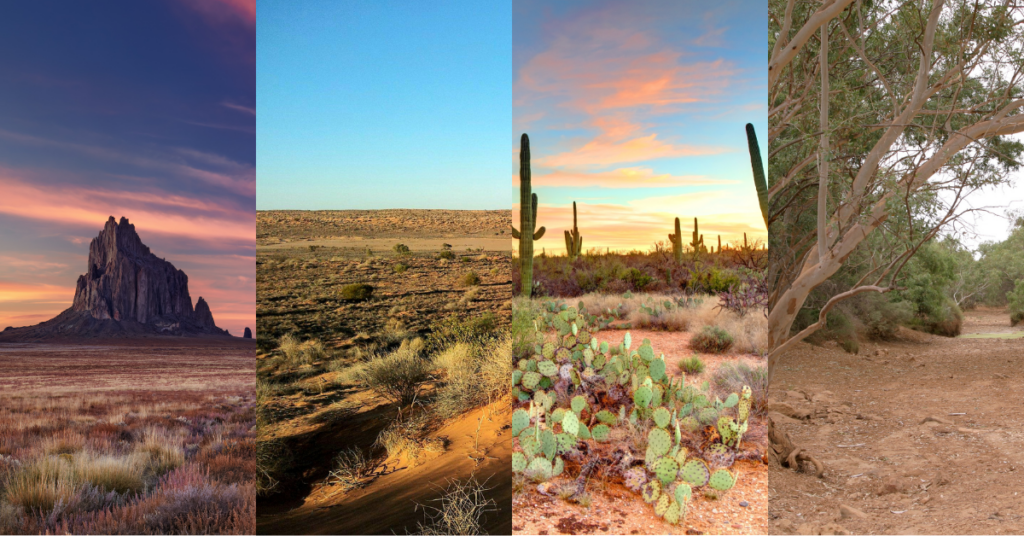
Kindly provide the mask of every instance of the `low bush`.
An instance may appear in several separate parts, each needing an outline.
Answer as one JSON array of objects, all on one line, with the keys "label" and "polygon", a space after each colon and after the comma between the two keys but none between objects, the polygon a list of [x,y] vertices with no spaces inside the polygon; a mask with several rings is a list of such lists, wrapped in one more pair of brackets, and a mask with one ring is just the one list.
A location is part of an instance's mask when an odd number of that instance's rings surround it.
[{"label": "low bush", "polygon": [[370,299],[372,296],[374,289],[371,285],[360,283],[355,283],[353,284],[345,285],[340,292],[341,298],[348,301],[364,301]]},{"label": "low bush", "polygon": [[717,326],[705,326],[700,332],[693,336],[690,342],[690,346],[695,350],[704,353],[725,353],[733,344],[733,339],[727,331]]},{"label": "low bush", "polygon": [[1024,321],[1024,279],[1016,282],[1014,290],[1006,295],[1009,305],[1010,318],[1012,327]]},{"label": "low bush", "polygon": [[688,374],[700,374],[704,372],[705,368],[705,363],[696,355],[681,359],[678,363],[679,368]]},{"label": "low bush", "polygon": [[452,482],[439,500],[440,507],[424,507],[432,512],[427,514],[428,518],[428,524],[420,524],[417,529],[418,533],[425,535],[475,535],[484,533],[484,524],[487,514],[498,512],[495,501],[486,497],[486,488],[473,479],[465,482]]},{"label": "low bush", "polygon": [[464,287],[468,287],[480,285],[481,281],[479,275],[474,271],[470,271],[464,274],[460,280],[460,284]]},{"label": "low bush", "polygon": [[403,346],[397,350],[386,354],[373,357],[358,371],[357,376],[359,382],[389,401],[402,405],[408,404],[414,400],[418,393],[420,385],[427,380],[431,365],[429,361],[421,357],[419,353],[407,346]]},{"label": "low bush", "polygon": [[400,263],[393,266],[393,270],[394,272],[399,274],[403,273],[408,270],[408,266],[404,264]]},{"label": "low bush", "polygon": [[400,255],[405,255],[410,253],[411,251],[407,245],[399,243],[393,246],[393,250]]},{"label": "low bush", "polygon": [[436,258],[439,260],[443,259],[446,260],[452,260],[455,258],[455,254],[449,250],[444,250],[439,252]]}]

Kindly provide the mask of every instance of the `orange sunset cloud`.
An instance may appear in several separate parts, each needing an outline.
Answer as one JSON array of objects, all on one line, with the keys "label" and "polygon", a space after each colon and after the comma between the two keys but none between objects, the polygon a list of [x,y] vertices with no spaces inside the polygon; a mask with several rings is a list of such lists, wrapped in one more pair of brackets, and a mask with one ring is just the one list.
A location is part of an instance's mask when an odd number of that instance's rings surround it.
[{"label": "orange sunset cloud", "polygon": [[[665,173],[657,175],[652,169],[644,167],[628,167],[601,172],[589,172],[557,170],[547,173],[538,173],[533,176],[533,185],[538,186],[563,187],[578,187],[591,186],[605,188],[637,188],[691,186],[703,186],[734,183],[700,175],[684,176],[678,176]],[[518,185],[518,174],[513,178]]]}]

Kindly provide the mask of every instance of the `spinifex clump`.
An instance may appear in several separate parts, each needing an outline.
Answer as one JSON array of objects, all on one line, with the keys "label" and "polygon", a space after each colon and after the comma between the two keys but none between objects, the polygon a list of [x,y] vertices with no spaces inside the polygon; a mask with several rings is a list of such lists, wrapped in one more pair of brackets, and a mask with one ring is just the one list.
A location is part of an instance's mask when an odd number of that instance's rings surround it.
[{"label": "spinifex clump", "polygon": [[[581,467],[602,463],[609,466],[606,473],[620,479],[654,508],[655,513],[674,525],[685,519],[695,488],[702,488],[707,496],[718,496],[735,486],[738,475],[728,469],[738,457],[750,454],[741,449],[743,435],[747,432],[752,393],[749,386],[723,400],[713,395],[707,381],[698,388],[668,374],[664,355],[657,355],[648,339],[634,349],[628,331],[620,344],[601,342],[595,335],[599,320],[581,304],[572,308],[561,302],[548,300],[534,322],[540,332],[554,334],[533,347],[533,356],[519,360],[513,375],[513,395],[520,405],[512,417],[512,432],[516,439],[512,471],[534,481],[550,480],[566,470],[568,462]],[[599,445],[610,441],[616,444],[613,457],[601,458]],[[642,444],[627,440],[627,435],[638,436],[645,438]]]}]

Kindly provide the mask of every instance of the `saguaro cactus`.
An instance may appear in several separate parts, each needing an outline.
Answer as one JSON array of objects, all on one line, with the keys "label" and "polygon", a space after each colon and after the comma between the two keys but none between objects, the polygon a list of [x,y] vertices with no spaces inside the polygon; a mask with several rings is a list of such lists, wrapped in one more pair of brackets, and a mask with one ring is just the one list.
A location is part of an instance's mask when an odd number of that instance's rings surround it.
[{"label": "saguaro cactus", "polygon": [[682,263],[683,247],[681,239],[681,228],[678,216],[675,220],[675,234],[669,234],[668,237],[672,245],[673,255],[677,263]]},{"label": "saguaro cactus", "polygon": [[746,131],[754,181],[759,201],[761,212],[766,225],[768,224],[769,208],[768,192],[767,187],[764,169],[761,159],[759,147],[753,125],[749,123],[746,126]]},{"label": "saguaro cactus", "polygon": [[576,203],[573,201],[573,228],[571,232],[567,230],[564,231],[566,244],[567,253],[570,261],[574,260],[582,253],[582,238],[577,227],[577,216]]},{"label": "saguaro cactus", "polygon": [[521,296],[528,297],[532,296],[533,241],[541,238],[546,230],[543,226],[536,230],[536,224],[538,205],[537,195],[532,193],[531,180],[529,138],[525,133],[521,136],[520,171],[520,231],[512,226],[512,237],[519,240],[519,255],[521,282]]},{"label": "saguaro cactus", "polygon": [[704,245],[703,236],[699,234],[698,220],[695,216],[694,221],[694,230],[692,234],[692,240],[690,244],[694,251],[694,257],[697,258],[700,253],[706,253],[706,249]]}]

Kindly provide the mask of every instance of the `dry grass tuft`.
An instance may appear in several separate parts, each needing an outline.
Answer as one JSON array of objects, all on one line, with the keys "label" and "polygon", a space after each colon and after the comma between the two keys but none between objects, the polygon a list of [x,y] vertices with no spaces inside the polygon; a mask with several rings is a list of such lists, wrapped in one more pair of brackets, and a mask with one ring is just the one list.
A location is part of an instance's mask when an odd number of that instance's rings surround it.
[{"label": "dry grass tuft", "polygon": [[495,500],[487,498],[486,493],[489,489],[472,478],[464,482],[452,481],[439,501],[440,507],[421,506],[427,512],[428,524],[418,524],[418,533],[426,535],[472,535],[483,534],[483,527],[487,514],[497,511]]}]

